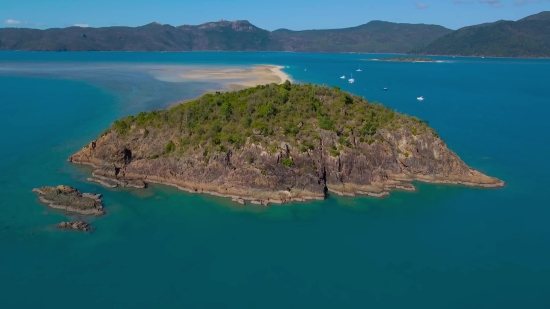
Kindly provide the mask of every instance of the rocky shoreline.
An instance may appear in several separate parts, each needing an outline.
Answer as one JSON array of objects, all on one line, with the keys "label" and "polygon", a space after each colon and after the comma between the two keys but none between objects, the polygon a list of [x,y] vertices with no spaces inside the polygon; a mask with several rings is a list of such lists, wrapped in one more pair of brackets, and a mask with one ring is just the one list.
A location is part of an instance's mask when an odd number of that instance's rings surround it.
[{"label": "rocky shoreline", "polygon": [[[126,152],[134,146],[110,134],[92,142],[82,150],[69,158],[70,162],[94,166],[93,178],[108,184],[115,184],[137,188],[145,188],[147,183],[155,183],[173,186],[185,192],[210,195],[227,198],[239,204],[249,203],[264,206],[325,199],[327,192],[350,197],[361,195],[379,198],[389,196],[393,190],[415,191],[415,186],[409,182],[418,182],[463,185],[474,187],[493,188],[505,186],[503,181],[485,175],[468,167],[453,153],[446,149],[439,139],[427,136],[415,136],[402,129],[398,136],[392,136],[396,133],[385,132],[387,144],[369,146],[358,143],[357,148],[363,146],[371,156],[366,157],[356,151],[344,151],[338,156],[334,157],[323,151],[323,145],[316,151],[301,153],[286,144],[282,145],[276,153],[268,153],[264,147],[250,143],[244,146],[242,155],[231,153],[231,168],[226,161],[228,154],[221,153],[212,158],[217,161],[215,170],[210,171],[202,166],[197,171],[187,168],[189,177],[177,177],[177,170],[182,168],[180,159],[159,158],[154,160],[133,158],[130,162],[121,163],[117,168],[106,169],[107,164],[113,167],[112,162],[106,164],[99,157],[112,154],[95,152],[106,146],[113,147],[111,138],[115,138],[119,148],[114,153]],[[282,167],[279,163],[285,156],[292,157],[295,162],[306,160],[308,165],[318,165],[305,178],[303,170],[298,173],[290,168]],[[365,164],[369,161],[388,164],[387,171],[378,171],[378,176],[372,177],[373,171],[367,171],[371,178],[362,180],[360,175],[365,173]],[[394,153],[390,140],[406,141],[420,147],[415,149],[404,144],[399,154],[386,157],[383,153]],[[245,156],[252,156],[256,162],[262,162],[259,167],[248,167],[243,162]],[[338,137],[327,133],[321,143],[329,144]],[[296,188],[296,177],[301,173],[302,188]],[[434,156],[439,156],[447,162],[440,166]],[[237,178],[235,182],[224,179],[227,174]],[[423,154],[431,157],[429,165],[424,162]],[[209,173],[216,175],[217,179],[205,180]],[[426,149],[427,144],[438,148],[434,151]],[[287,186],[288,178],[295,180]],[[414,154],[406,157],[405,152]]]},{"label": "rocky shoreline", "polygon": [[75,213],[83,215],[89,215],[100,216],[105,214],[101,200],[101,195],[99,194],[82,193],[75,188],[62,185],[55,187],[47,187],[47,186],[31,190],[39,195],[39,201],[47,205],[52,208],[66,211],[71,213]]}]

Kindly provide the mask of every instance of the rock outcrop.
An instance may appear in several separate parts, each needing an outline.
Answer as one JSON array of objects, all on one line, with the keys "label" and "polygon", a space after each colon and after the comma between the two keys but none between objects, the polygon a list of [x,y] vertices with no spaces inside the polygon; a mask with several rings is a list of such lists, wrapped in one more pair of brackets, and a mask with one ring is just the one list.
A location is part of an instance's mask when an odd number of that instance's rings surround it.
[{"label": "rock outcrop", "polygon": [[57,209],[64,210],[68,212],[76,213],[86,215],[92,215],[99,216],[105,214],[101,200],[101,194],[96,194],[82,193],[75,188],[68,186],[60,185],[56,187],[46,187],[48,186],[33,189],[33,192],[37,193],[41,202],[46,204],[50,207]]},{"label": "rock outcrop", "polygon": [[72,230],[87,232],[93,231],[93,227],[89,224],[83,221],[74,221],[72,222],[62,222],[57,225],[57,228],[61,229]]},{"label": "rock outcrop", "polygon": [[[247,199],[257,204],[282,203],[325,198],[325,191],[347,196],[366,195],[377,197],[387,196],[391,190],[414,191],[414,186],[407,182],[416,181],[486,187],[499,187],[505,185],[502,181],[485,175],[468,167],[457,155],[446,147],[442,140],[429,133],[416,136],[406,129],[394,131],[380,131],[383,141],[371,144],[354,139],[354,147],[342,150],[335,156],[328,149],[338,144],[338,137],[334,132],[322,131],[320,142],[315,149],[302,152],[287,144],[272,152],[261,145],[248,142],[238,151],[230,150],[213,154],[206,164],[201,150],[191,151],[179,157],[161,157],[150,159],[151,150],[158,147],[153,140],[143,139],[140,134],[123,139],[114,132],[108,133],[70,157],[70,162],[95,166],[94,174],[118,183],[158,183],[172,185],[191,193],[203,193],[232,198],[242,204]],[[291,158],[293,166],[283,166],[281,161]]]},{"label": "rock outcrop", "polygon": [[70,162],[95,166],[94,177],[107,183],[143,188],[147,182],[171,185],[191,193],[203,193],[230,198],[236,202],[264,205],[325,198],[327,191],[346,196],[363,195],[383,197],[393,190],[416,190],[410,181],[417,181],[485,187],[499,187],[505,185],[501,180],[487,176],[467,166],[425,122],[413,117],[399,114],[382,106],[333,88],[305,85],[292,85],[288,83],[281,85],[267,85],[231,93],[206,95],[199,99],[165,111],[157,111],[119,120],[101,136],[70,157]]}]

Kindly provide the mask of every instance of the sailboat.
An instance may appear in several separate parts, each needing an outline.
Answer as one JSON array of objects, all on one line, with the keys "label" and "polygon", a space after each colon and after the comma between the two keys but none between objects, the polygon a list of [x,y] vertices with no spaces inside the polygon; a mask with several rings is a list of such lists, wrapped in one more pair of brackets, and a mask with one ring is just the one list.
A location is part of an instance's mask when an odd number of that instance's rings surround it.
[{"label": "sailboat", "polygon": [[352,72],[351,74],[351,78],[347,81],[351,84],[355,82],[355,80],[353,78]]},{"label": "sailboat", "polygon": [[423,98],[425,97],[421,96],[417,98],[418,101],[422,101],[425,99]]},{"label": "sailboat", "polygon": [[343,75],[339,78],[341,79],[345,79],[346,77],[347,76]]},{"label": "sailboat", "polygon": [[360,65],[359,68],[355,71],[359,72],[362,72]]}]

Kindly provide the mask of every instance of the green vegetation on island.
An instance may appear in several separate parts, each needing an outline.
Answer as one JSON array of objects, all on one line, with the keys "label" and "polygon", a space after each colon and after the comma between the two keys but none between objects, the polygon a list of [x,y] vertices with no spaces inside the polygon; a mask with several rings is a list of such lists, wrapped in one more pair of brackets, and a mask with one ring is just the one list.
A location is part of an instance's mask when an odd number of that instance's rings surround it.
[{"label": "green vegetation on island", "polygon": [[388,53],[403,54],[511,57],[550,57],[550,12],[542,12],[516,21],[500,21],[467,27],[454,31],[438,25],[395,23],[380,21],[372,21],[356,27],[337,29],[295,31],[284,29],[269,31],[256,27],[246,20],[209,22],[199,25],[170,26],[166,24],[152,23],[138,27],[124,27],[84,28],[78,27],[56,28],[43,30],[20,28],[0,28],[0,50],[68,51],[259,51],[326,52]]},{"label": "green vegetation on island", "polygon": [[[250,142],[262,144],[276,150],[281,140],[304,152],[312,150],[319,145],[320,129],[335,132],[339,137],[338,141],[340,146],[330,151],[335,157],[341,149],[353,147],[349,137],[357,137],[360,142],[374,143],[384,138],[378,133],[380,129],[393,130],[406,127],[415,135],[430,132],[436,133],[428,126],[426,121],[398,113],[380,104],[370,102],[362,98],[342,91],[336,87],[319,86],[308,84],[294,85],[287,81],[280,85],[273,84],[259,86],[235,92],[207,94],[193,101],[179,105],[167,110],[144,112],[118,120],[111,126],[121,137],[132,131],[141,130],[143,136],[159,135],[171,137],[164,148],[164,153],[154,155],[175,156],[181,155],[189,149],[199,147],[206,152],[218,151],[225,152],[230,149],[239,150],[250,137]],[[292,163],[283,161],[284,166]]]},{"label": "green vegetation on island", "polygon": [[427,46],[413,50],[412,54],[472,56],[503,57],[550,57],[550,11],[532,15],[517,21],[500,21],[462,28],[437,39]]},{"label": "green vegetation on island", "polygon": [[375,21],[352,28],[302,31],[294,31],[282,29],[271,32],[257,27],[245,20],[233,21],[218,21],[196,25],[173,26],[164,24],[152,23],[138,27],[126,27],[84,28],[78,27],[56,28],[43,30],[18,28],[0,28],[0,50],[74,51],[207,51],[211,50],[230,51],[285,51],[308,52],[361,52],[384,53],[403,53],[423,46],[452,31],[441,26],[418,24],[405,24]]}]

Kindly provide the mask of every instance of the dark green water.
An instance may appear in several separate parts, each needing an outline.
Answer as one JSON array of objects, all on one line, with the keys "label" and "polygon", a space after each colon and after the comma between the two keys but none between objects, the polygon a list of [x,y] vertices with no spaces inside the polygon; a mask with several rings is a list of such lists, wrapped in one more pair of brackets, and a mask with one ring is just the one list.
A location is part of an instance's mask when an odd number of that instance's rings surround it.
[{"label": "dark green water", "polygon": [[[550,236],[548,190],[550,183],[550,167],[546,163],[550,148],[550,89],[547,85],[550,60],[445,59],[444,63],[401,63],[361,62],[362,73],[354,72],[364,55],[261,53],[0,53],[0,308],[46,308],[73,305],[83,308],[515,308],[550,308]],[[116,118],[143,110],[162,108],[179,98],[194,97],[212,84],[165,82],[152,78],[151,68],[142,65],[249,65],[259,63],[283,64],[296,81],[334,85],[429,121],[451,147],[471,166],[508,182],[506,188],[493,190],[420,184],[416,193],[397,192],[387,199],[330,197],[325,201],[266,208],[238,206],[220,198],[187,194],[165,186],[153,186],[145,191],[120,189],[110,191],[84,181],[90,170],[67,163],[66,158],[98,135]],[[30,191],[34,186],[72,184],[84,191],[104,194],[108,215],[91,221],[97,230],[90,234],[55,231],[50,226],[67,218],[63,212],[53,211],[38,203]],[[353,73],[357,83],[350,85],[337,77]],[[415,100],[420,94],[427,98],[423,103]],[[96,69],[105,63],[111,70]]]}]

